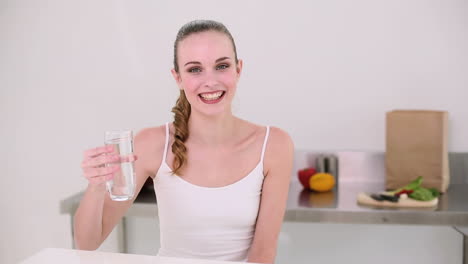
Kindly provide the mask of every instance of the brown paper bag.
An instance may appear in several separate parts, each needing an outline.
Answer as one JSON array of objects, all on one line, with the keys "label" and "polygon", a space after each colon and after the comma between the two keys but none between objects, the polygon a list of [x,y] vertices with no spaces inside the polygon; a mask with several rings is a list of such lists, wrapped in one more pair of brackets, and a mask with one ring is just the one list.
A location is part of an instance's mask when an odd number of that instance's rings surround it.
[{"label": "brown paper bag", "polygon": [[428,188],[435,188],[442,192],[447,190],[449,183],[449,167],[447,143],[448,133],[448,114],[446,111],[402,110],[387,112],[386,119],[386,152],[385,156],[386,168],[386,189],[390,190],[402,187],[419,176],[423,176],[423,182],[422,186]]}]

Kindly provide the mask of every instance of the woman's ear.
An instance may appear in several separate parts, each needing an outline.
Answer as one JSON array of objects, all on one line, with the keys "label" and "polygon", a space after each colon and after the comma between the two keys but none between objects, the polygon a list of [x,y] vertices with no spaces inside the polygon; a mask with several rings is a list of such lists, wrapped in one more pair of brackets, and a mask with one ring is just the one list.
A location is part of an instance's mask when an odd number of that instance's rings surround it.
[{"label": "woman's ear", "polygon": [[174,70],[176,69],[171,69],[171,73],[172,73],[174,79],[179,87],[179,89],[182,89],[180,83],[181,85],[181,79],[180,74],[176,71]]},{"label": "woman's ear", "polygon": [[239,59],[236,66],[237,77],[239,78],[241,74],[243,65],[243,60]]}]

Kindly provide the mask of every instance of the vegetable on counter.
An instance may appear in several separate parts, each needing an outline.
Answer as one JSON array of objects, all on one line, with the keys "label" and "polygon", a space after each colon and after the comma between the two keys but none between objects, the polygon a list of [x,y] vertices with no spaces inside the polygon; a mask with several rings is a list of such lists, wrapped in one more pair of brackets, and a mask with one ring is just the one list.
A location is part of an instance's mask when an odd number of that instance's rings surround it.
[{"label": "vegetable on counter", "polygon": [[430,188],[430,189],[422,187],[421,186],[423,179],[420,175],[419,177],[411,182],[407,185],[403,187],[391,192],[387,192],[387,194],[397,196],[399,196],[403,194],[407,194],[410,198],[421,201],[429,201],[434,199],[440,196],[440,192],[434,188]]},{"label": "vegetable on counter", "polygon": [[306,168],[299,170],[297,174],[298,174],[298,178],[301,184],[305,189],[309,189],[310,188],[310,184],[309,181],[311,177],[315,174],[316,174],[316,169],[314,168]]},{"label": "vegetable on counter", "polygon": [[401,196],[401,195],[405,194],[409,195],[415,191],[413,190],[402,190],[394,194],[397,196]]},{"label": "vegetable on counter", "polygon": [[422,188],[424,187],[420,187],[416,189],[410,195],[409,193],[409,197],[414,199],[416,200],[425,201],[429,201],[439,196],[440,194],[437,190],[433,188],[432,189]]},{"label": "vegetable on counter", "polygon": [[393,195],[382,194],[378,194],[372,193],[374,194],[370,194],[370,197],[375,200],[378,201],[386,201],[395,202],[395,203],[399,201],[399,196]]},{"label": "vegetable on counter", "polygon": [[419,188],[422,183],[423,179],[420,175],[419,177],[411,182],[407,185],[394,191],[388,193],[394,195],[402,191],[413,191],[417,188]]},{"label": "vegetable on counter", "polygon": [[304,189],[306,189],[318,192],[327,192],[332,190],[336,184],[335,177],[329,173],[317,172],[315,168],[305,168],[298,171],[297,175],[300,182]]}]

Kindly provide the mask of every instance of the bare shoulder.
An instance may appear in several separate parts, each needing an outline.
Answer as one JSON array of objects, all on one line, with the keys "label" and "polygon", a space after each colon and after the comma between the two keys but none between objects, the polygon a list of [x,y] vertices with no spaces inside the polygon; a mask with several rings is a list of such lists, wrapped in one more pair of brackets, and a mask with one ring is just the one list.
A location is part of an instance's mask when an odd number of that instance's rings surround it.
[{"label": "bare shoulder", "polygon": [[134,150],[137,157],[138,157],[137,162],[140,167],[149,174],[154,175],[157,171],[161,162],[165,144],[165,124],[160,126],[143,128],[135,135],[134,142]]},{"label": "bare shoulder", "polygon": [[160,125],[162,126],[150,127],[144,128],[137,133],[134,140],[135,140],[135,144],[138,144],[144,146],[150,144],[157,144],[161,142],[161,140],[164,144],[165,130],[165,125]]},{"label": "bare shoulder", "polygon": [[[278,150],[288,148],[294,148],[292,139],[286,131],[278,127],[270,126],[270,130],[268,140],[267,149],[274,150]],[[242,123],[247,127],[247,131],[250,131],[259,135],[262,134],[262,138],[265,133],[265,126],[253,123],[252,122],[240,119]]]},{"label": "bare shoulder", "polygon": [[270,147],[275,148],[290,148],[294,147],[292,139],[288,133],[284,130],[280,128],[272,126],[270,128],[269,143]]},{"label": "bare shoulder", "polygon": [[290,135],[284,130],[280,128],[271,126],[270,128],[270,132],[267,145],[266,147],[264,161],[266,174],[273,169],[279,166],[286,166],[288,167],[292,165],[294,152],[294,144],[292,139]]}]

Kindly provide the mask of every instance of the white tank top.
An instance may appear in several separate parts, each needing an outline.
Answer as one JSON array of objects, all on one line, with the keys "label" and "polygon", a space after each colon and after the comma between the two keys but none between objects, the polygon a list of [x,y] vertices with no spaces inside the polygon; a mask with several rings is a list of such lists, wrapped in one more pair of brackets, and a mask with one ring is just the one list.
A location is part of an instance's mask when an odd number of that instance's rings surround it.
[{"label": "white tank top", "polygon": [[266,133],[262,149],[260,161],[248,175],[234,183],[221,187],[204,187],[193,184],[176,175],[171,175],[171,169],[166,162],[169,139],[169,126],[167,122],[165,147],[162,162],[154,180],[155,193],[157,198],[157,202],[160,225],[160,245],[158,256],[211,259],[233,261],[246,261],[248,252],[252,243],[258,214],[264,177],[263,172],[263,160],[269,132],[269,126],[266,127]]}]

